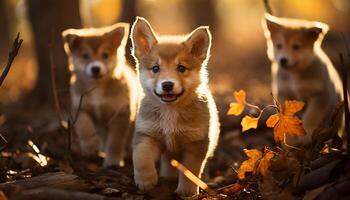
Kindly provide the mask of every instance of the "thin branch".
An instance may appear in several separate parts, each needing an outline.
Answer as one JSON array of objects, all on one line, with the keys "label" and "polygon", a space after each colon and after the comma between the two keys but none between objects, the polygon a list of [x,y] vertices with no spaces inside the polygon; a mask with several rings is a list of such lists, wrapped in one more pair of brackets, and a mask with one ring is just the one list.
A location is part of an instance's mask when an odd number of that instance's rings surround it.
[{"label": "thin branch", "polygon": [[79,102],[78,106],[77,111],[74,118],[72,118],[73,125],[75,125],[79,116],[83,100],[84,96],[84,94],[80,96]]},{"label": "thin branch", "polygon": [[50,54],[50,69],[51,81],[53,96],[56,112],[60,127],[63,127],[62,123],[63,121],[63,116],[58,97],[57,87],[56,83],[55,72],[54,53],[53,54],[52,50],[54,47],[54,33],[52,30],[51,43],[49,48]]},{"label": "thin branch", "polygon": [[[9,52],[8,59],[7,63],[0,77],[0,87],[1,87],[3,83],[11,68],[13,62],[15,58],[18,54],[18,52],[23,42],[23,39],[20,39],[20,32],[18,32],[16,37],[13,43],[11,51]],[[1,134],[0,135],[0,139],[5,142],[5,144],[4,146],[0,148],[0,152],[5,149],[8,145],[8,142],[5,137]]]},{"label": "thin branch", "polygon": [[4,136],[0,133],[0,136],[1,140],[5,142],[5,145],[2,147],[0,147],[0,152],[7,148],[8,144],[8,142]]},{"label": "thin branch", "polygon": [[12,63],[14,59],[17,55],[23,41],[23,39],[20,39],[20,33],[18,32],[16,37],[13,43],[13,45],[8,57],[8,61],[7,64],[4,69],[0,77],[0,88],[10,70]]},{"label": "thin branch", "polygon": [[79,115],[83,101],[84,96],[88,94],[94,90],[95,89],[97,88],[95,87],[92,88],[86,91],[82,94],[81,95],[80,97],[78,106],[77,111],[75,114],[74,118],[73,118],[71,113],[70,117],[72,121],[72,123],[73,127],[76,123],[79,116]]},{"label": "thin branch", "polygon": [[273,15],[271,7],[269,3],[269,0],[263,0],[264,5],[265,9],[266,12],[272,15]]}]

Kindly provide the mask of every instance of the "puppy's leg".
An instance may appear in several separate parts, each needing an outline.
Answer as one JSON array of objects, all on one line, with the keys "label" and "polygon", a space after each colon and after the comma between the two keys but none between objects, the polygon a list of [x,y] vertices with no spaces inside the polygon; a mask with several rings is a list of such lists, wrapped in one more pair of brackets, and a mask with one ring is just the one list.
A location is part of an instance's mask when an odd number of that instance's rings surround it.
[{"label": "puppy's leg", "polygon": [[158,181],[158,177],[155,163],[159,160],[160,154],[160,150],[158,142],[152,138],[148,136],[143,136],[139,133],[135,133],[134,137],[133,152],[134,176],[135,182],[139,189],[143,191],[149,190],[155,187]]},{"label": "puppy's leg", "polygon": [[[184,166],[195,175],[200,178],[207,160],[206,156],[208,147],[208,143],[203,141],[202,142],[202,143],[191,144],[187,145],[189,146],[183,153],[183,159],[182,161]],[[196,194],[200,191],[199,190],[198,186],[193,183],[182,173],[180,173],[179,176],[179,181],[178,186],[175,192],[179,195],[182,196],[193,196],[191,195]]]},{"label": "puppy's leg", "polygon": [[170,161],[170,157],[164,154],[161,156],[160,171],[160,176],[169,179],[176,179],[178,174],[178,173],[177,169],[172,166],[171,167]]},{"label": "puppy's leg", "polygon": [[127,143],[129,136],[130,126],[129,115],[125,114],[121,114],[114,119],[109,126],[107,136],[106,146],[105,147],[106,157],[103,164],[104,167],[117,166],[124,166],[124,159],[126,148]]},{"label": "puppy's leg", "polygon": [[302,119],[305,131],[306,131],[306,136],[302,137],[300,142],[298,143],[301,143],[305,145],[311,144],[313,131],[319,126],[325,116],[325,110],[329,110],[327,104],[326,106],[324,101],[323,103],[323,98],[321,97],[322,98],[317,97],[319,98],[314,98],[308,101],[308,104]]},{"label": "puppy's leg", "polygon": [[95,131],[95,125],[92,120],[88,114],[84,112],[80,112],[80,113],[76,122],[75,126],[76,132],[80,141],[81,151],[82,149],[82,154],[86,156],[96,155],[98,151],[99,145],[99,141]]}]

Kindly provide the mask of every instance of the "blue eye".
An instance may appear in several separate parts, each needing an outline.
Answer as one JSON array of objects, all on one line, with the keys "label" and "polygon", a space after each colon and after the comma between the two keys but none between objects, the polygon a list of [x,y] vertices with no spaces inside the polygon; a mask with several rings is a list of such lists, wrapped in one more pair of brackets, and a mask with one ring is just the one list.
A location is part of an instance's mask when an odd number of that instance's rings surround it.
[{"label": "blue eye", "polygon": [[177,69],[180,73],[184,73],[187,69],[185,66],[181,65],[179,65]]},{"label": "blue eye", "polygon": [[153,73],[158,73],[160,71],[160,67],[157,65],[156,65],[151,68],[151,69]]}]

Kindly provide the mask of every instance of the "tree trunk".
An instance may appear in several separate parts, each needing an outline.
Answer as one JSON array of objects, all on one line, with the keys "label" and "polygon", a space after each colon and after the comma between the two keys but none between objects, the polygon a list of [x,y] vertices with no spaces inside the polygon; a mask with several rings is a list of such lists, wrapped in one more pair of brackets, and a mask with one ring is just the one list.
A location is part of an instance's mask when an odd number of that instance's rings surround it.
[{"label": "tree trunk", "polygon": [[64,52],[62,39],[61,35],[62,31],[68,28],[81,28],[81,21],[79,9],[79,0],[27,0],[26,2],[27,16],[31,25],[34,39],[36,56],[39,69],[34,90],[30,96],[34,98],[35,102],[42,104],[52,104],[52,95],[50,71],[50,51],[54,57],[55,76],[58,90],[63,89],[68,89],[69,85],[69,76],[66,56]]},{"label": "tree trunk", "polygon": [[215,32],[217,23],[217,17],[215,7],[215,0],[191,0],[189,1],[185,1],[185,5],[186,4],[188,9],[189,17],[192,21],[192,23],[191,30],[196,28],[199,26],[205,26],[209,25],[212,33]]},{"label": "tree trunk", "polygon": [[[7,9],[10,7],[6,4],[8,3],[4,0],[0,0],[0,28],[1,26],[0,33],[0,56],[2,57],[7,53],[10,48],[10,38],[8,22]],[[5,58],[7,56],[6,54]]]},{"label": "tree trunk", "polygon": [[[136,12],[136,0],[123,0],[122,3],[122,12],[119,18],[118,22],[125,22],[130,24],[130,30],[132,25],[137,15]],[[131,42],[130,38],[129,38],[126,45],[125,53],[127,62],[133,66],[135,66],[135,63],[133,58],[131,55]]]}]

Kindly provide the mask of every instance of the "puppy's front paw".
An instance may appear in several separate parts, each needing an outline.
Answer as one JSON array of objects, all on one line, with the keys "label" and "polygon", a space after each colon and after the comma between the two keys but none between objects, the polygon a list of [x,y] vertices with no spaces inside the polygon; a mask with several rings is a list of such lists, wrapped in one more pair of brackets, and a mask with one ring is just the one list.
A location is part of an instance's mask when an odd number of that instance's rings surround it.
[{"label": "puppy's front paw", "polygon": [[146,171],[135,172],[135,183],[140,190],[144,192],[152,189],[157,185],[158,181],[158,177],[156,169],[152,169],[154,170]]},{"label": "puppy's front paw", "polygon": [[190,197],[196,194],[198,194],[198,187],[196,185],[192,184],[182,184],[184,185],[179,185],[175,191],[175,193],[181,197]]}]

